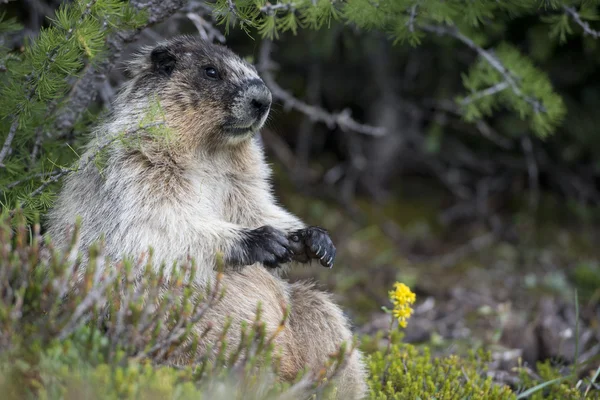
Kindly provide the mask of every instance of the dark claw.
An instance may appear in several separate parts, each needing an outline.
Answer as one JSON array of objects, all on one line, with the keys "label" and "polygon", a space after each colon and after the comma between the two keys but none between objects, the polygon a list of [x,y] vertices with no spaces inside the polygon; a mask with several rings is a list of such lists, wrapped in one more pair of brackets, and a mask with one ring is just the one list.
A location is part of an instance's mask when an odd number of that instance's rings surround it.
[{"label": "dark claw", "polygon": [[227,264],[235,266],[241,266],[250,265],[258,262],[270,268],[276,268],[283,264],[291,262],[294,252],[289,240],[284,232],[269,226],[264,226],[253,230],[246,231],[238,244],[232,248],[227,258]]},{"label": "dark claw", "polygon": [[290,245],[294,252],[293,260],[300,262],[308,262],[312,259],[318,259],[321,265],[328,268],[332,268],[334,263],[336,251],[335,247],[332,242],[327,231],[318,227],[308,227],[308,228],[293,232],[288,237]]}]

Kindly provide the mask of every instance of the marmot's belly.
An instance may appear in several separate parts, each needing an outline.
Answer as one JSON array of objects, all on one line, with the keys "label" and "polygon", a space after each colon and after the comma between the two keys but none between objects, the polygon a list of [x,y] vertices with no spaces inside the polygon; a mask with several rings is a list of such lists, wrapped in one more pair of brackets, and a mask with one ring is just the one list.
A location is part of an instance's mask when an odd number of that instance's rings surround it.
[{"label": "marmot's belly", "polygon": [[288,283],[273,275],[263,266],[257,264],[244,267],[239,270],[230,270],[225,273],[221,282],[226,291],[222,302],[225,309],[235,310],[235,319],[253,321],[256,315],[258,304],[261,304],[262,320],[267,324],[267,328],[276,328],[280,324],[285,309],[289,303],[289,295],[286,289]]}]

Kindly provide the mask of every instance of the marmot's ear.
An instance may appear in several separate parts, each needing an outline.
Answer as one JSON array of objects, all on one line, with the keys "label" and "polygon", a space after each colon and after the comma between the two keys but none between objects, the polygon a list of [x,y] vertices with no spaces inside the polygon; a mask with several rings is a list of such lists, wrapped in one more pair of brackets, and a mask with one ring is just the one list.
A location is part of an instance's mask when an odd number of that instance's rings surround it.
[{"label": "marmot's ear", "polygon": [[170,53],[168,49],[163,46],[159,46],[152,50],[150,57],[152,63],[153,71],[163,76],[170,76],[175,68],[176,63],[176,59],[174,55]]}]

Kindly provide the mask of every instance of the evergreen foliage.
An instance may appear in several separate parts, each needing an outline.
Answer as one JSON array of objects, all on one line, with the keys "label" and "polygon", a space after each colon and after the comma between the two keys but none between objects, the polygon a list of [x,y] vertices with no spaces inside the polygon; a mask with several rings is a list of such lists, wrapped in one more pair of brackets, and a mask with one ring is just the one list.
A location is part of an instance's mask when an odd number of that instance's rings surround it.
[{"label": "evergreen foliage", "polygon": [[339,20],[365,30],[377,30],[385,32],[394,43],[409,43],[414,46],[419,45],[429,33],[451,37],[474,50],[479,58],[463,77],[466,95],[456,99],[463,108],[466,121],[476,121],[500,109],[508,109],[527,122],[534,133],[542,138],[554,133],[565,117],[566,107],[562,99],[554,90],[548,76],[515,48],[501,38],[502,31],[513,18],[541,14],[547,25],[549,37],[564,41],[566,36],[574,33],[573,7],[581,8],[575,15],[583,21],[598,19],[597,3],[590,1],[545,1],[537,0],[515,1],[481,1],[469,2],[468,7],[463,1],[413,0],[351,0],[343,2],[324,0],[281,1],[273,4],[265,0],[251,1],[217,0],[215,11],[220,21],[228,26],[239,24],[241,28],[250,31],[253,27],[263,37],[276,38],[280,33],[290,31],[296,34],[298,27],[317,29],[329,26],[332,20]]},{"label": "evergreen foliage", "polygon": [[[462,76],[464,95],[455,98],[466,121],[476,122],[506,109],[526,123],[534,134],[542,139],[554,133],[566,117],[566,107],[563,100],[555,91],[546,73],[506,39],[505,31],[511,21],[518,17],[535,16],[546,23],[548,37],[560,42],[575,34],[598,36],[586,23],[598,19],[597,4],[592,1],[476,1],[465,7],[461,1],[413,0],[351,0],[344,2],[325,0],[302,0],[271,3],[264,0],[217,0],[213,5],[215,18],[227,27],[236,26],[264,37],[273,38],[284,32],[296,33],[300,28],[313,29],[327,28],[336,20],[363,30],[378,30],[387,34],[393,43],[419,46],[425,39],[432,40],[442,37],[446,46],[468,46],[477,58]],[[7,211],[20,205],[30,219],[38,212],[46,210],[52,204],[56,184],[77,158],[83,135],[94,118],[93,113],[80,121],[74,132],[57,129],[56,116],[67,102],[70,90],[84,71],[106,57],[106,39],[109,34],[139,27],[144,23],[145,15],[121,0],[78,0],[62,6],[45,29],[20,52],[10,52],[0,43],[0,104],[0,180],[1,202]],[[0,34],[20,29],[14,21],[3,17],[0,23]]]},{"label": "evergreen foliage", "polygon": [[[3,145],[0,149],[0,167],[3,171],[0,180],[0,187],[4,193],[3,205],[10,210],[21,204],[31,217],[33,212],[46,210],[53,198],[51,192],[39,190],[39,196],[31,196],[40,180],[44,181],[56,166],[69,165],[75,159],[72,151],[65,151],[64,145],[54,126],[54,119],[66,99],[66,95],[86,65],[92,65],[102,59],[106,46],[106,38],[111,32],[139,27],[145,20],[144,13],[136,11],[125,0],[82,0],[61,5],[49,27],[42,30],[36,40],[32,41],[20,54],[9,53],[5,47],[0,47],[0,59],[4,69],[0,84],[0,127]],[[8,32],[19,28],[13,20],[1,20],[0,31]],[[60,133],[68,136],[69,131]]]}]

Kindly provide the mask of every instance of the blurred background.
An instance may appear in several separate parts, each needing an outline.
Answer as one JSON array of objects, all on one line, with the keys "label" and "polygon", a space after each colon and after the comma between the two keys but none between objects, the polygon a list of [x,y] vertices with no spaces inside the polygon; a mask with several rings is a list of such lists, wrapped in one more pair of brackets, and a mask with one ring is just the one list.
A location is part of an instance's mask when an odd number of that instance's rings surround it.
[{"label": "blurred background", "polygon": [[[371,335],[389,326],[389,316],[382,311],[394,281],[405,282],[417,295],[416,310],[405,331],[405,342],[429,345],[436,354],[463,353],[480,346],[493,350],[496,379],[510,381],[510,366],[550,359],[558,365],[594,359],[600,352],[600,242],[598,221],[600,196],[600,38],[600,24],[589,14],[599,6],[590,1],[587,20],[568,6],[540,7],[538,13],[510,14],[481,24],[471,34],[474,44],[430,26],[414,42],[409,38],[396,43],[385,30],[368,29],[334,20],[319,29],[299,29],[296,34],[280,31],[270,40],[254,30],[221,24],[213,4],[193,0],[174,10],[171,16],[127,39],[109,74],[97,81],[98,92],[79,125],[64,137],[64,142],[77,147],[86,141],[81,133],[90,129],[93,114],[108,109],[124,78],[123,64],[138,47],[183,33],[226,45],[256,66],[274,95],[273,112],[260,136],[274,170],[274,182],[280,202],[307,222],[329,229],[339,253],[332,271],[314,265],[292,271],[290,279],[312,279],[331,291],[353,321],[356,333]],[[565,110],[548,132],[536,128],[520,111],[488,100],[514,89],[509,79],[483,90],[467,75],[482,62],[480,49],[494,49],[507,43],[547,77]],[[52,0],[0,1],[10,16],[15,16],[27,29],[9,36],[4,45],[16,50],[45,26],[60,2]],[[556,24],[566,20],[567,25],[557,32]],[[477,102],[478,109],[467,108]]]}]

